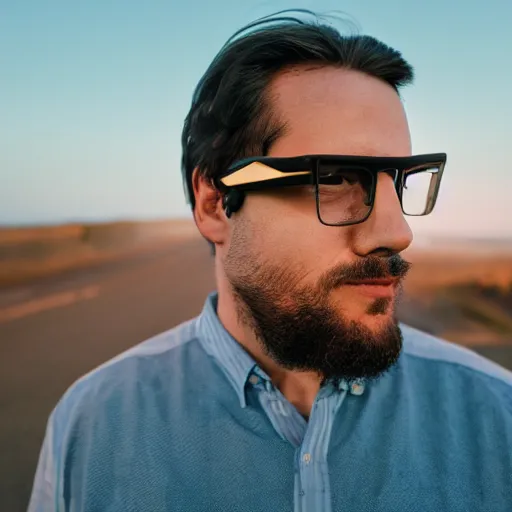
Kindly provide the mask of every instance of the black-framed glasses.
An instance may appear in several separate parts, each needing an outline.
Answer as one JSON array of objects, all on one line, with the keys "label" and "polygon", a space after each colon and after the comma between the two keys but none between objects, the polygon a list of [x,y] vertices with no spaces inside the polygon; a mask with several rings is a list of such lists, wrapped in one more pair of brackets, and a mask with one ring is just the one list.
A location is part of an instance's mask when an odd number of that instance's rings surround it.
[{"label": "black-framed glasses", "polygon": [[331,226],[346,226],[361,223],[368,219],[372,211],[375,199],[378,173],[383,172],[392,177],[404,215],[421,216],[430,214],[435,206],[446,161],[446,154],[440,153],[403,157],[388,157],[332,155],[308,155],[296,157],[252,157],[241,160],[233,165],[223,174],[216,179],[216,186],[224,195],[224,205],[228,216],[241,207],[246,192],[298,186],[314,186],[317,213],[320,223]]}]

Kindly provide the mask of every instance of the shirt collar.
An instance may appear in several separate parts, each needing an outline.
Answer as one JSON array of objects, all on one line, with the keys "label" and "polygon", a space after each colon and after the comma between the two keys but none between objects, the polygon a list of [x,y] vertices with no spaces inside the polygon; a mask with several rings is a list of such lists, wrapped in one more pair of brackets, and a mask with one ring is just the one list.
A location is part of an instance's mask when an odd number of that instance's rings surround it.
[{"label": "shirt collar", "polygon": [[[217,315],[218,294],[214,292],[208,296],[202,311],[198,319],[198,329],[201,343],[208,354],[216,359],[222,370],[236,391],[242,408],[246,407],[245,387],[250,374],[256,373],[265,380],[271,382],[269,378],[253,359],[233,337],[229,334],[220,321]],[[339,391],[349,391],[352,395],[359,396],[365,392],[365,379],[359,379],[349,384],[342,380],[339,385]]]},{"label": "shirt collar", "polygon": [[246,406],[245,386],[248,378],[256,365],[256,362],[252,358],[233,337],[229,334],[220,321],[216,313],[217,308],[218,296],[216,292],[208,296],[204,306],[203,310],[198,319],[198,328],[201,343],[208,354],[216,359],[228,379],[236,391],[242,407]]}]

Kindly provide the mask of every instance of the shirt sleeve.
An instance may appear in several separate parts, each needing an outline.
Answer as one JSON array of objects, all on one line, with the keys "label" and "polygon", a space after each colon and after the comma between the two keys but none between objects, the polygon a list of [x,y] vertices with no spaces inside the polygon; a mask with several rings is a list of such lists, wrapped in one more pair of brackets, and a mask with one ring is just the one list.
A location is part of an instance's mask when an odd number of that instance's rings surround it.
[{"label": "shirt sleeve", "polygon": [[48,421],[44,441],[40,453],[28,508],[28,512],[55,512],[63,510],[59,506],[58,494],[57,491],[59,487],[58,482],[59,477],[57,469],[56,458],[54,451],[54,417],[52,413]]}]

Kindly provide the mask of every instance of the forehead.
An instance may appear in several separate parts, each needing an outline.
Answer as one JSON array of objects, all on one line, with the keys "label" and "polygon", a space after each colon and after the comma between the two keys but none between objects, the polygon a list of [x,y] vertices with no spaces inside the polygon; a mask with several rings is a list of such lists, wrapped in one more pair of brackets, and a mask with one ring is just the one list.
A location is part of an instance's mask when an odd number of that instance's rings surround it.
[{"label": "forehead", "polygon": [[389,85],[383,81],[360,72],[336,67],[311,68],[299,67],[281,73],[274,78],[269,89],[271,105],[274,112],[280,120],[286,123],[286,130],[282,137],[276,141],[270,154],[274,156],[294,156],[304,154],[344,154],[376,156],[406,156],[411,154],[409,129],[403,105],[396,91]]}]

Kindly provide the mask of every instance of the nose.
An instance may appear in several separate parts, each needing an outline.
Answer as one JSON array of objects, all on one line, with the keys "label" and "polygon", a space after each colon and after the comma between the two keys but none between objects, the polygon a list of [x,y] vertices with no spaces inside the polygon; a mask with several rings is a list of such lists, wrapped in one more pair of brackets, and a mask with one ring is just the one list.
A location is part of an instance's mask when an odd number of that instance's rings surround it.
[{"label": "nose", "polygon": [[373,209],[369,218],[363,223],[353,226],[354,230],[352,238],[353,252],[362,257],[370,255],[388,255],[402,252],[409,247],[413,239],[413,234],[404,216],[396,190],[393,177],[385,173],[378,173],[376,193]]}]

